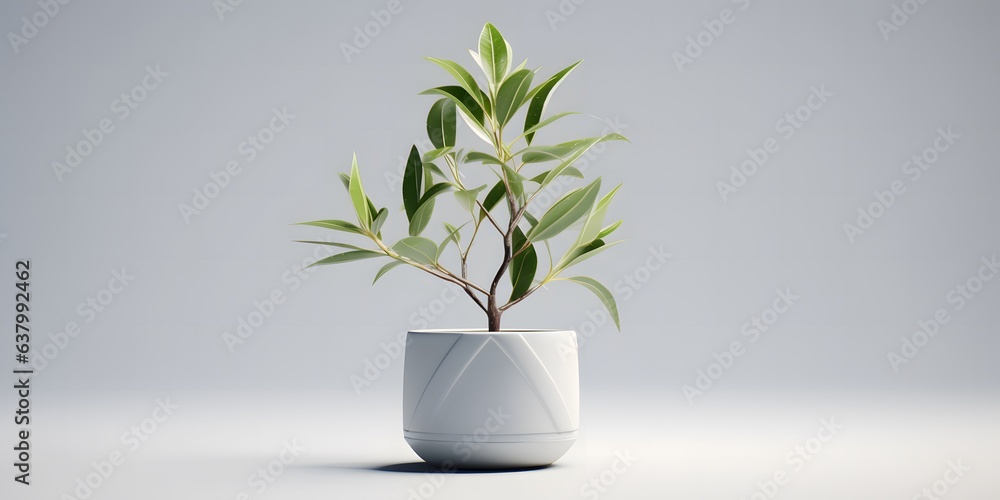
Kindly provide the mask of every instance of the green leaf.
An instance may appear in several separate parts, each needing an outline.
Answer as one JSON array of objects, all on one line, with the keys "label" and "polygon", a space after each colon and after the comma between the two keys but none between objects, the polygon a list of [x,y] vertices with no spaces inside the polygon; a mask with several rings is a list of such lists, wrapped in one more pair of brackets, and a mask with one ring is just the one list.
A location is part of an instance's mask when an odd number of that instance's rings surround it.
[{"label": "green leaf", "polygon": [[606,287],[592,278],[584,276],[579,276],[566,279],[582,285],[594,293],[601,301],[612,317],[618,330],[621,331],[618,311],[614,297]]},{"label": "green leaf", "polygon": [[447,182],[442,182],[433,185],[425,191],[419,202],[421,205],[427,202],[431,199],[442,193],[452,189],[453,185]]},{"label": "green leaf", "polygon": [[347,244],[336,242],[323,241],[309,240],[294,240],[294,242],[312,244],[317,244],[321,245],[332,246],[342,248],[360,250],[368,250],[355,245]]},{"label": "green leaf", "polygon": [[549,100],[552,94],[566,76],[582,61],[579,61],[557,73],[535,88],[529,93],[531,101],[527,113],[524,126],[526,142],[530,144],[534,136],[534,132],[529,132],[530,129],[539,123]]},{"label": "green leaf", "polygon": [[429,188],[420,199],[413,217],[410,221],[409,228],[409,234],[412,236],[417,236],[425,229],[430,220],[434,207],[434,197],[452,188],[451,184],[443,182],[434,185]]},{"label": "green leaf", "polygon": [[455,145],[456,131],[456,106],[453,100],[444,98],[435,102],[430,109],[427,119],[427,131],[429,139],[436,148],[443,148]]},{"label": "green leaf", "polygon": [[423,237],[417,236],[409,236],[398,241],[392,248],[397,254],[419,263],[429,265],[434,264],[437,253],[437,246],[433,241]]},{"label": "green leaf", "polygon": [[487,164],[494,164],[499,166],[503,166],[504,164],[501,160],[490,154],[482,152],[476,151],[471,151],[465,156],[465,161],[470,163],[473,162],[479,162]]},{"label": "green leaf", "polygon": [[597,202],[593,210],[588,215],[574,246],[579,246],[597,239],[603,225],[605,216],[611,201],[622,185],[619,184]]},{"label": "green leaf", "polygon": [[484,109],[480,101],[482,96],[478,99],[474,98],[467,90],[460,86],[442,86],[426,90],[420,94],[427,95],[442,95],[455,103],[458,108],[463,114],[472,119],[482,128],[484,121]]},{"label": "green leaf", "polygon": [[480,210],[479,220],[481,221],[486,218],[486,211],[491,211],[506,194],[506,188],[502,180],[499,180],[488,193],[483,202],[483,207],[485,210]]},{"label": "green leaf", "polygon": [[480,192],[488,186],[485,184],[476,188],[465,190],[460,189],[455,191],[455,197],[459,202],[467,211],[471,211],[476,205],[476,201]]},{"label": "green leaf", "polygon": [[421,94],[433,94],[442,95],[452,100],[457,106],[463,119],[473,132],[487,143],[492,144],[489,134],[485,128],[485,120],[484,116],[489,113],[489,104],[488,97],[481,93],[479,100],[474,99],[465,89],[459,86],[445,86],[426,90]]},{"label": "green leaf", "polygon": [[587,152],[590,148],[599,143],[614,140],[628,140],[619,134],[612,133],[599,137],[587,139],[586,142],[561,163],[550,171],[544,180],[540,184],[540,188],[544,187],[557,177],[574,162]]},{"label": "green leaf", "polygon": [[422,160],[425,164],[432,161],[437,159],[451,151],[453,147],[448,146],[440,148],[429,151],[422,156]]},{"label": "green leaf", "polygon": [[512,243],[516,255],[511,262],[510,267],[510,277],[512,285],[512,292],[509,300],[514,300],[524,295],[531,286],[536,272],[537,264],[537,255],[533,245],[529,242],[520,228],[515,227]]},{"label": "green leaf", "polygon": [[536,226],[539,222],[530,212],[526,211],[523,213],[523,217],[528,221],[531,226]]},{"label": "green leaf", "polygon": [[353,250],[328,257],[315,262],[307,267],[333,264],[353,261],[386,256],[384,253],[370,250]]},{"label": "green leaf", "polygon": [[509,70],[511,65],[511,60],[507,43],[499,31],[491,24],[487,23],[482,30],[479,42],[479,53],[480,63],[483,68],[489,82],[494,89],[498,88]]},{"label": "green leaf", "polygon": [[568,252],[553,268],[553,274],[557,273],[571,266],[575,265],[600,253],[622,242],[621,240],[609,243],[605,243],[602,239],[597,239],[586,245],[576,247]]},{"label": "green leaf", "polygon": [[355,154],[352,160],[352,165],[349,190],[352,203],[354,207],[359,220],[360,226],[364,229],[369,229],[372,219],[372,215],[370,211],[368,199],[364,192],[361,182]]},{"label": "green leaf", "polygon": [[428,57],[427,59],[443,68],[455,78],[463,89],[481,106],[485,109],[484,103],[482,100],[482,92],[474,78],[466,69],[456,62]]},{"label": "green leaf", "polygon": [[562,112],[548,118],[525,130],[522,134],[515,138],[513,142],[515,142],[521,138],[538,130],[564,117],[571,115],[580,114],[576,112]]},{"label": "green leaf", "polygon": [[387,218],[388,212],[386,208],[383,208],[377,212],[375,217],[372,223],[371,231],[377,235],[379,234],[381,229]]},{"label": "green leaf", "polygon": [[425,157],[425,160],[423,161],[423,165],[425,172],[430,172],[439,176],[440,177],[445,178],[445,174],[443,172],[436,164],[427,162]]},{"label": "green leaf", "polygon": [[404,171],[402,187],[402,194],[404,206],[408,220],[412,221],[418,207],[420,198],[422,191],[422,184],[424,176],[423,165],[418,151],[415,145],[411,147],[407,162]]},{"label": "green leaf", "polygon": [[510,184],[511,191],[515,198],[519,200],[523,199],[524,193],[523,183],[525,178],[506,165],[502,166],[509,186]]},{"label": "green leaf", "polygon": [[389,271],[399,266],[404,264],[404,262],[399,260],[394,260],[381,268],[380,268],[375,277],[372,283],[373,285],[385,274]]},{"label": "green leaf", "polygon": [[598,239],[602,239],[605,238],[615,231],[622,223],[622,219],[615,222],[602,229],[597,236]]},{"label": "green leaf", "polygon": [[510,119],[524,103],[526,95],[530,87],[533,75],[532,71],[526,69],[522,69],[510,75],[503,83],[498,91],[495,106],[495,115],[501,127],[507,123]]},{"label": "green leaf", "polygon": [[347,189],[349,194],[350,186],[350,175],[346,174],[347,173],[340,172],[338,175],[342,182],[345,188],[346,189]]},{"label": "green leaf", "polygon": [[448,233],[445,239],[439,244],[435,260],[439,260],[449,242],[454,242],[455,246],[461,251],[460,242],[461,238],[460,231],[463,227],[469,223],[468,221],[460,226],[456,227],[444,222],[443,225]]},{"label": "green leaf", "polygon": [[527,235],[528,239],[533,242],[542,241],[555,236],[563,231],[589,212],[593,206],[602,180],[598,179],[585,187],[572,191],[555,203],[539,220],[529,231]]},{"label": "green leaf", "polygon": [[412,236],[418,236],[426,227],[431,219],[435,204],[433,199],[419,205],[413,216],[409,221],[408,234]]},{"label": "green leaf", "polygon": [[306,225],[347,232],[359,234],[366,234],[361,228],[354,224],[346,221],[338,220],[320,220],[318,221],[314,221],[298,223],[295,225]]},{"label": "green leaf", "polygon": [[[560,175],[578,178],[584,178],[583,173],[574,167],[568,167],[562,171]],[[551,171],[547,171],[533,177],[529,180],[530,182],[539,183],[543,182],[546,177]]]}]

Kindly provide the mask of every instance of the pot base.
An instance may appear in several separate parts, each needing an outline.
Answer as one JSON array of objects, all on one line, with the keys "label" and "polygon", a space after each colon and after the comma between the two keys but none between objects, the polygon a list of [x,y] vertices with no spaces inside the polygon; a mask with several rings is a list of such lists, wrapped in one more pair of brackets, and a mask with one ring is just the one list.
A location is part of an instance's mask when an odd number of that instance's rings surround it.
[{"label": "pot base", "polygon": [[423,460],[447,470],[452,469],[509,469],[542,467],[550,465],[564,455],[577,439],[577,432],[518,435],[494,435],[477,441],[476,436],[460,436],[444,434],[421,433],[405,431],[404,438],[414,452]]}]

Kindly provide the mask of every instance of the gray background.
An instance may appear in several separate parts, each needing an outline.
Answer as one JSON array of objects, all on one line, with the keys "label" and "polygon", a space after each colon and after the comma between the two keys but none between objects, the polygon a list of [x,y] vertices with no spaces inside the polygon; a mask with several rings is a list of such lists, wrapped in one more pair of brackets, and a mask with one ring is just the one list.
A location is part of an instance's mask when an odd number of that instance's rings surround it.
[{"label": "gray background", "polygon": [[[424,326],[410,319],[439,298],[444,285],[410,270],[395,271],[370,288],[377,261],[323,268],[296,287],[281,278],[313,251],[290,240],[328,235],[289,222],[350,216],[350,205],[337,177],[357,152],[366,188],[377,203],[391,208],[388,232],[403,235],[397,185],[387,182],[414,141],[423,140],[426,111],[434,99],[416,94],[451,78],[422,57],[442,57],[473,65],[468,53],[486,20],[497,25],[513,46],[515,64],[526,57],[543,78],[578,59],[586,59],[554,96],[549,111],[580,110],[601,119],[566,118],[561,131],[544,133],[546,143],[603,132],[605,119],[622,124],[632,144],[614,143],[587,162],[587,176],[603,175],[605,188],[624,182],[610,216],[626,220],[619,233],[628,242],[582,265],[579,271],[613,285],[642,270],[653,247],[673,254],[640,288],[617,292],[623,332],[604,322],[580,349],[585,414],[599,431],[558,469],[597,460],[581,477],[599,471],[620,443],[651,441],[650,455],[678,448],[676,439],[650,440],[635,428],[705,429],[702,441],[688,436],[691,448],[728,450],[690,474],[676,496],[749,495],[770,469],[751,471],[721,429],[765,440],[770,425],[803,440],[829,414],[883,414],[879,403],[909,416],[934,409],[967,426],[996,414],[1000,283],[990,282],[897,374],[886,356],[939,308],[952,309],[945,296],[1000,248],[995,146],[1000,138],[1000,36],[994,27],[1000,4],[983,1],[927,2],[885,41],[876,23],[892,16],[893,1],[807,2],[775,1],[728,2],[562,2],[565,19],[553,25],[546,12],[559,12],[560,2],[401,1],[402,11],[348,62],[341,50],[388,2],[244,1],[220,20],[211,1],[132,1],[70,2],[15,53],[9,43],[0,50],[0,152],[0,260],[10,269],[18,258],[32,259],[32,320],[36,353],[72,320],[82,331],[35,377],[36,445],[49,453],[36,463],[37,491],[56,498],[88,471],[87,463],[117,445],[117,437],[165,396],[188,401],[183,418],[144,458],[157,463],[128,479],[123,471],[94,498],[150,490],[171,469],[157,461],[196,442],[227,456],[271,455],[271,440],[241,452],[247,434],[312,437],[312,477],[367,450],[373,463],[408,456],[397,429],[402,361],[395,360],[358,394],[350,381],[405,329]],[[929,427],[902,441],[929,454],[895,482],[852,476],[799,492],[814,499],[835,484],[855,498],[871,490],[907,498],[937,478],[949,457],[978,457],[982,474],[998,461],[996,430],[949,438]],[[600,303],[583,289],[555,283],[506,315],[504,327],[583,329]],[[689,404],[681,390],[735,339],[748,348],[704,396]],[[770,136],[781,148],[726,202],[715,185]],[[115,130],[61,183],[50,166],[105,117]],[[908,187],[865,234],[850,242],[841,227],[897,179]],[[739,328],[771,304],[779,287],[802,297],[758,342],[747,344]],[[234,159],[243,168],[201,214],[186,221],[177,208]],[[233,354],[222,339],[275,289],[288,298]],[[681,72],[672,57],[727,7],[736,20]],[[961,136],[916,183],[900,170],[905,161],[931,146],[941,126]],[[91,323],[76,310],[121,268],[136,277]],[[140,82],[149,65],[169,74],[123,121],[110,109],[114,100]],[[814,85],[834,93],[792,137],[783,140],[774,123],[806,102]],[[251,163],[238,149],[241,142],[267,125],[275,107],[296,116]],[[479,309],[460,297],[425,326],[445,328],[486,326]],[[643,498],[660,479],[652,460],[605,497]],[[35,2],[13,1],[0,7],[4,35],[41,9]],[[244,472],[199,491],[207,498],[236,497]],[[958,485],[969,499],[1000,490],[984,476]],[[448,495],[480,490],[475,477],[456,476]],[[489,273],[498,254],[483,244],[476,273]],[[524,476],[524,489],[552,484],[541,471]],[[349,437],[367,422],[379,445]],[[548,496],[578,498],[576,481]],[[773,419],[786,410],[797,415],[797,429]],[[13,367],[11,341],[3,341],[3,367]],[[307,415],[322,437],[287,415]],[[73,448],[80,458],[44,465]],[[465,129],[459,140],[478,148],[482,144]],[[407,497],[404,486],[372,497]],[[761,411],[760,426],[735,417]],[[862,438],[854,452],[875,460]],[[0,308],[3,323],[13,323],[11,305]],[[720,476],[735,493],[713,491]],[[678,453],[677,462],[694,468],[690,453]],[[887,430],[907,422],[885,417]],[[220,432],[231,440],[198,439]],[[942,437],[941,447],[919,441]],[[833,463],[853,463],[850,452]],[[358,492],[379,486],[361,481]],[[6,389],[4,409],[15,403]]]}]

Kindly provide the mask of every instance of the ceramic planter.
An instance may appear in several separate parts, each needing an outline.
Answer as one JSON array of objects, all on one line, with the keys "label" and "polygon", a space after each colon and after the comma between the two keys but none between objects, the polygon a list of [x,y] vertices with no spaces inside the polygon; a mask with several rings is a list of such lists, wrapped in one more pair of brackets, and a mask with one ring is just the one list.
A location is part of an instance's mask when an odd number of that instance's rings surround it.
[{"label": "ceramic planter", "polygon": [[549,465],[562,456],[576,440],[579,420],[579,379],[576,332],[555,330],[486,332],[481,330],[408,331],[404,365],[403,418],[405,440],[420,457],[429,463],[452,468],[521,468]]}]

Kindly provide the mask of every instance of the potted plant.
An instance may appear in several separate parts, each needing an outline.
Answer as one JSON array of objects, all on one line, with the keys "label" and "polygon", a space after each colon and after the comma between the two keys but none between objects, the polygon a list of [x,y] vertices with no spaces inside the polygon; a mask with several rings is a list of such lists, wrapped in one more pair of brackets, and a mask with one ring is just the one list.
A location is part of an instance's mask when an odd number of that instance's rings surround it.
[{"label": "potted plant", "polygon": [[[409,234],[390,244],[382,234],[390,210],[377,207],[365,193],[355,155],[349,174],[340,173],[357,221],[323,220],[302,223],[353,235],[372,244],[366,247],[341,242],[305,241],[345,249],[312,265],[326,265],[366,259],[389,259],[375,275],[375,282],[394,267],[407,266],[459,287],[487,317],[487,329],[408,331],[404,367],[404,437],[416,453],[426,461],[447,467],[470,468],[530,467],[550,464],[564,454],[575,440],[578,428],[579,390],[575,332],[566,330],[501,330],[501,315],[546,284],[562,281],[579,284],[596,294],[620,329],[615,299],[607,287],[586,276],[565,277],[566,270],[618,243],[605,241],[622,223],[604,224],[605,215],[618,187],[600,197],[601,178],[566,193],[535,218],[529,210],[538,195],[561,176],[584,177],[573,164],[595,144],[626,139],[616,133],[541,146],[536,139],[542,129],[573,113],[545,114],[550,97],[579,61],[533,86],[536,70],[525,69],[525,63],[511,70],[512,48],[493,25],[486,24],[479,37],[478,52],[469,51],[485,76],[482,89],[476,78],[455,61],[428,58],[455,78],[455,83],[426,90],[423,94],[439,96],[430,109],[425,126],[434,149],[421,154],[414,145],[410,150],[403,177],[402,202]],[[482,285],[470,278],[469,259],[475,240],[493,232],[504,253],[498,266],[490,268]],[[465,222],[443,223],[443,238],[436,242],[424,235],[439,197],[449,191],[457,201]],[[457,117],[489,147],[456,149]],[[570,244],[558,259],[549,243],[562,234]],[[526,107],[522,126],[510,132],[513,117]],[[480,186],[468,180],[475,175],[496,177]],[[547,272],[539,273],[540,254],[549,263]]]}]

